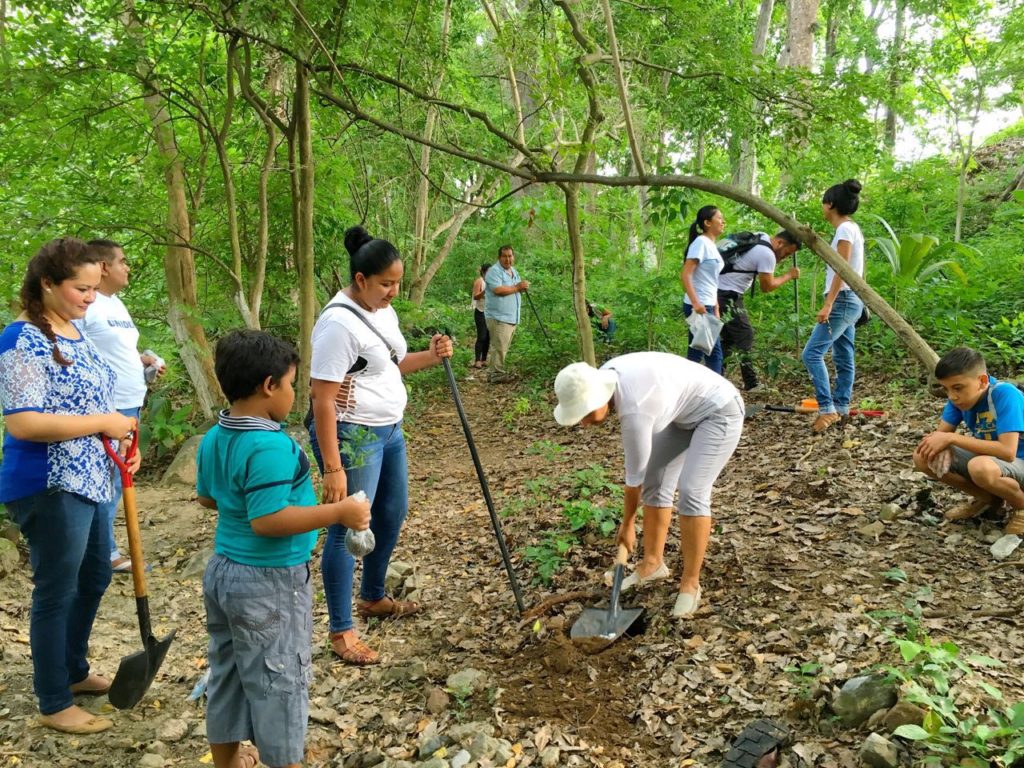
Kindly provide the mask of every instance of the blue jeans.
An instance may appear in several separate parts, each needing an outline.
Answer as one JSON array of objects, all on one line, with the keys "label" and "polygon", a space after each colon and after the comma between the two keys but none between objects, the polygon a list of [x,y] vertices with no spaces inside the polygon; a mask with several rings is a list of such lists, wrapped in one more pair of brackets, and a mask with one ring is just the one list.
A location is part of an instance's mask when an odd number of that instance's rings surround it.
[{"label": "blue jeans", "polygon": [[[817,323],[802,353],[802,360],[811,377],[820,413],[838,413],[844,415],[849,413],[855,376],[854,350],[855,336],[855,324],[862,312],[863,303],[851,289],[840,292],[835,301],[827,323]],[[823,359],[831,348],[836,374],[835,391],[830,388],[830,375]]]},{"label": "blue jeans", "polygon": [[72,706],[73,698],[69,686],[85,679],[89,673],[89,665],[86,659],[90,634],[99,604],[112,576],[107,539],[97,504],[81,496],[56,489],[6,503],[9,513],[29,542],[34,582],[30,624],[30,641],[34,673],[34,688],[42,715],[52,714]]},{"label": "blue jeans", "polygon": [[[375,549],[363,559],[363,571],[360,596],[364,601],[376,601],[385,597],[385,575],[408,509],[408,470],[402,422],[393,425],[369,427],[348,423],[338,423],[338,440],[346,476],[348,494],[363,490],[371,503],[371,527],[376,541]],[[322,555],[322,572],[331,633],[353,629],[352,598],[355,562],[344,543],[346,528],[338,523],[329,527]],[[323,462],[313,424],[310,428],[311,446],[319,468],[323,472]]]},{"label": "blue jeans", "polygon": [[[686,359],[704,365],[716,373],[722,375],[724,356],[720,337],[716,342],[711,354],[707,355],[692,346],[693,338],[692,333],[688,331],[688,346]],[[693,306],[684,302],[683,307],[684,316],[689,317],[693,312]],[[714,314],[716,306],[710,305],[705,305],[708,312]]]},{"label": "blue jeans", "polygon": [[[109,535],[110,561],[118,560],[122,556],[115,541],[114,532],[114,522],[122,493],[122,482],[120,472],[115,466],[113,472],[113,496],[110,502],[99,504],[101,519],[105,521],[105,529]],[[122,415],[138,419],[140,414],[140,408],[117,409]]]}]

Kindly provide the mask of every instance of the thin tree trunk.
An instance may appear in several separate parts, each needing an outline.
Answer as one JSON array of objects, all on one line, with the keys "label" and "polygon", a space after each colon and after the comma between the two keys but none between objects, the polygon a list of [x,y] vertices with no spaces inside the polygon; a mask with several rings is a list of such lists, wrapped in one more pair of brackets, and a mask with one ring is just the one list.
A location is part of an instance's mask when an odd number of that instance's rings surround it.
[{"label": "thin tree trunk", "polygon": [[[202,325],[198,303],[194,257],[190,246],[191,228],[183,164],[177,145],[167,101],[153,75],[151,63],[141,54],[137,66],[145,107],[153,127],[154,143],[163,161],[163,175],[168,198],[168,210],[166,222],[168,245],[165,250],[164,267],[168,297],[168,322],[178,346],[179,354],[194,387],[197,404],[205,416],[212,416],[216,405],[223,400],[213,367],[209,344]],[[121,20],[143,51],[142,27],[134,11],[134,5],[130,0]]]},{"label": "thin tree trunk", "polygon": [[799,68],[811,70],[813,65],[815,32],[816,32],[819,0],[787,0],[787,31],[785,43],[780,59],[780,64],[789,68]]},{"label": "thin tree trunk", "polygon": [[[297,164],[293,169],[294,178],[293,187],[296,197],[294,206],[295,238],[295,256],[299,282],[298,298],[299,318],[299,351],[300,359],[296,390],[296,410],[301,413],[308,407],[311,354],[311,336],[316,314],[316,301],[314,273],[313,220],[314,196],[314,160],[312,150],[312,139],[309,73],[300,63],[296,67],[293,113],[295,156]],[[307,32],[297,20],[295,33],[305,40]],[[301,2],[297,5],[301,11]]]},{"label": "thin tree trunk", "polygon": [[[739,154],[733,179],[733,184],[752,193],[756,188],[757,164],[756,145],[754,139],[752,126],[756,125],[756,117],[752,119],[741,121],[739,130],[741,134],[739,145]],[[759,12],[753,40],[752,52],[755,68],[763,57],[770,29],[771,19],[775,0],[761,0]],[[752,99],[751,116],[760,115],[762,107],[760,100]]]},{"label": "thin tree trunk", "polygon": [[889,91],[885,117],[884,134],[884,143],[890,154],[894,152],[897,135],[897,119],[896,106],[899,96],[899,90],[902,84],[901,68],[902,64],[902,52],[905,34],[906,0],[896,0],[895,15],[895,26],[892,47],[892,55],[889,67]]},{"label": "thin tree trunk", "polygon": [[594,347],[592,328],[588,317],[586,305],[586,289],[584,249],[580,233],[579,196],[580,185],[576,182],[561,185],[565,198],[566,224],[571,254],[573,303],[576,317],[588,320],[577,324],[583,361],[596,366],[596,355]]}]

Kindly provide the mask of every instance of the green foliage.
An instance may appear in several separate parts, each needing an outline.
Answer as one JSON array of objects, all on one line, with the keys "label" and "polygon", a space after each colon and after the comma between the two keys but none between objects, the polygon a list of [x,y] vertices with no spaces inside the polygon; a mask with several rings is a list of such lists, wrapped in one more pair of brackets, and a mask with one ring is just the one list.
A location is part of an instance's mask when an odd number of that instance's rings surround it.
[{"label": "green foliage", "polygon": [[900,653],[903,664],[886,668],[890,675],[901,683],[904,698],[924,709],[926,713],[922,726],[904,724],[893,734],[917,743],[925,752],[922,765],[946,765],[950,759],[980,760],[982,765],[1011,766],[1024,757],[1024,702],[1008,705],[1001,691],[986,680],[980,672],[983,668],[1003,667],[1002,662],[980,655],[964,656],[959,646],[950,641],[934,642],[926,635],[920,634],[913,639],[890,637]]},{"label": "green foliage", "polygon": [[176,408],[170,397],[159,393],[150,397],[139,425],[140,450],[143,454],[152,449],[156,458],[174,453],[181,444],[195,433],[195,427],[192,422],[195,407],[190,403]]},{"label": "green foliage", "polygon": [[538,580],[545,585],[550,583],[554,575],[564,563],[566,556],[576,542],[574,537],[561,532],[547,532],[539,543],[525,547],[523,556],[526,561],[533,564]]},{"label": "green foliage", "polygon": [[886,220],[880,216],[873,216],[880,222],[889,234],[889,238],[878,237],[869,239],[867,243],[881,251],[891,267],[894,287],[893,306],[898,309],[898,290],[904,290],[923,283],[930,278],[944,276],[944,270],[953,273],[964,286],[968,283],[967,276],[960,264],[952,259],[943,258],[946,254],[953,253],[968,257],[978,255],[977,250],[957,242],[948,242],[940,245],[937,237],[918,233],[906,234],[901,240]]}]

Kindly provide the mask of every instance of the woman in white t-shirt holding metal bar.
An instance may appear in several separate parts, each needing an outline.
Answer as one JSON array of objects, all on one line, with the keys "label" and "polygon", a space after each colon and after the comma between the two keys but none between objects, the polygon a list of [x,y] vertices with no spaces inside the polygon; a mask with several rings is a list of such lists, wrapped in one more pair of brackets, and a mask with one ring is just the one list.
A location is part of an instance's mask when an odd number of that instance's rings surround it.
[{"label": "woman in white t-shirt holding metal bar", "polygon": [[[361,489],[371,501],[371,528],[377,541],[374,550],[364,557],[358,614],[363,618],[408,616],[421,610],[417,603],[388,596],[385,591],[385,575],[408,509],[408,470],[402,422],[407,396],[402,375],[438,364],[452,353],[452,342],[446,335],[434,335],[427,350],[409,353],[391,302],[398,292],[404,272],[400,254],[390,242],[371,238],[360,226],[345,232],[345,247],[349,251],[351,283],[336,294],[321,314],[312,332],[311,391],[313,421],[310,425],[311,446],[323,478],[323,502],[332,504]],[[345,528],[339,524],[329,527],[321,559],[332,649],[344,662],[359,665],[379,663],[379,654],[357,637],[352,614],[354,560],[345,547]]]},{"label": "woman in white t-shirt holding metal bar", "polygon": [[560,425],[588,425],[603,423],[612,409],[620,416],[625,464],[624,517],[617,538],[630,552],[635,546],[635,519],[638,507],[643,503],[644,556],[634,572],[623,583],[623,588],[669,578],[670,572],[664,561],[664,550],[672,518],[674,494],[679,490],[677,508],[680,519],[682,567],[678,595],[671,615],[680,619],[696,613],[702,594],[699,578],[711,530],[711,496],[713,485],[737,446],[742,430],[745,409],[740,394],[729,381],[700,365],[671,354],[656,352],[639,352],[612,358],[598,370],[585,363],[570,364],[557,375],[554,386],[558,402],[553,415]]}]

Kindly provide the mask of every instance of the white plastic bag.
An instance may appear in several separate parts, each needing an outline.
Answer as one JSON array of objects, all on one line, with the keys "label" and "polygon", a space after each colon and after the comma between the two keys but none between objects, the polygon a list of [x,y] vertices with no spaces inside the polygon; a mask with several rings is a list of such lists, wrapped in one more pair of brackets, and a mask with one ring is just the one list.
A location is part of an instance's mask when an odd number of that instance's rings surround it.
[{"label": "white plastic bag", "polygon": [[711,354],[719,337],[723,324],[721,320],[713,314],[709,312],[702,314],[693,312],[686,318],[692,335],[691,346],[705,354]]}]

